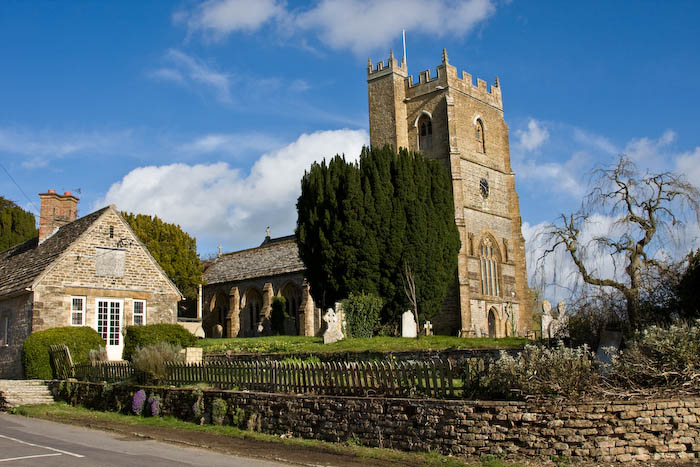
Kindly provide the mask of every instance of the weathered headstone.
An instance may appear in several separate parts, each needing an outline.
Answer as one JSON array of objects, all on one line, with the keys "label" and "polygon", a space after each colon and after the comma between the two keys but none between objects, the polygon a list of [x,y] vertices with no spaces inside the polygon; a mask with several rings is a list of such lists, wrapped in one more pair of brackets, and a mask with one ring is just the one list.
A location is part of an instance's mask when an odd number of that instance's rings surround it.
[{"label": "weathered headstone", "polygon": [[563,335],[567,333],[566,325],[568,318],[566,315],[566,306],[564,302],[560,301],[554,309],[548,300],[545,300],[542,304],[542,332],[543,338],[566,337]]},{"label": "weathered headstone", "polygon": [[412,311],[408,310],[402,314],[402,337],[414,338],[417,337],[417,333],[416,322]]},{"label": "weathered headstone", "polygon": [[425,321],[423,328],[424,326],[425,335],[428,336],[432,336],[433,334],[433,330],[432,332],[433,327],[432,323],[429,321]]},{"label": "weathered headstone", "polygon": [[219,324],[214,325],[212,331],[212,336],[215,338],[221,338],[223,334],[223,327]]},{"label": "weathered headstone", "polygon": [[325,344],[336,342],[345,338],[341,329],[341,322],[338,318],[338,316],[332,308],[328,308],[326,312],[323,317],[324,321],[326,322],[327,328],[323,335],[324,343]]}]

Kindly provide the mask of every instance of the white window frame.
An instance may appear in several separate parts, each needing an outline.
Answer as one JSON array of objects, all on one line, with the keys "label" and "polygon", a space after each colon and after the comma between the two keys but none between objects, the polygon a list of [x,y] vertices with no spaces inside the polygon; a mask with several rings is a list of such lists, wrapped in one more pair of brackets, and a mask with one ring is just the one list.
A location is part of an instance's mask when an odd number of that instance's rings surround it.
[{"label": "white window frame", "polygon": [[[70,326],[86,326],[86,309],[87,301],[85,296],[70,296],[70,311],[69,322]],[[74,324],[73,319],[73,314],[77,312],[74,309],[74,300],[78,299],[82,301],[81,320],[81,324]]]},{"label": "white window frame", "polygon": [[[118,346],[123,345],[123,338],[121,335],[122,328],[124,325],[124,299],[119,299],[103,297],[99,297],[95,299],[95,308],[94,312],[95,318],[94,328],[100,335],[102,338],[102,333],[100,333],[99,326],[100,322],[99,315],[99,302],[106,302],[108,305],[107,312],[106,337],[103,337],[108,347],[111,346]],[[119,317],[120,329],[114,334],[117,338],[118,344],[110,344],[110,332],[114,332],[110,322],[110,309],[113,302],[119,303]]]},{"label": "white window frame", "polygon": [[138,303],[142,303],[143,305],[143,309],[142,313],[143,317],[142,323],[139,325],[146,325],[147,323],[147,305],[146,300],[133,300],[132,307],[132,325],[137,325],[135,321],[136,313],[136,304]]}]

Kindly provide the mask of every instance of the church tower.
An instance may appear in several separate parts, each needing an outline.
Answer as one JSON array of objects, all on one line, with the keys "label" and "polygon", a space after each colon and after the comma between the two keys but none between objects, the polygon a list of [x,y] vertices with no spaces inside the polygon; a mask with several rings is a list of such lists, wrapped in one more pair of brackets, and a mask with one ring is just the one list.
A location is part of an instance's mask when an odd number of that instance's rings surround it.
[{"label": "church tower", "polygon": [[449,64],[447,53],[443,49],[442,62],[437,68],[435,77],[431,77],[430,70],[420,72],[417,84],[408,73],[405,58],[399,63],[391,52],[386,66],[382,61],[375,66],[369,61],[367,71],[369,106],[370,142],[372,146],[390,145],[396,148],[403,147],[443,162],[451,174],[455,207],[455,222],[460,233],[461,245],[458,262],[457,278],[444,303],[442,313],[433,319],[434,331],[443,334],[453,334],[458,331],[461,336],[486,336],[525,335],[532,330],[531,299],[527,283],[524,241],[522,234],[519,202],[515,187],[515,177],[510,164],[508,129],[504,119],[500,84],[498,78],[488,90],[486,82],[479,78],[474,86],[471,75],[464,72],[459,77],[456,68]]}]

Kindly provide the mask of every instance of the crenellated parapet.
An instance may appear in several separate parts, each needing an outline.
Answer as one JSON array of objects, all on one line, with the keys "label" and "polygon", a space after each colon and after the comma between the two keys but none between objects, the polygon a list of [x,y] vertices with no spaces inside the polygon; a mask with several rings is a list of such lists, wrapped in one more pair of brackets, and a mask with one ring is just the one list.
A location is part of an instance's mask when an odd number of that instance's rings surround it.
[{"label": "crenellated parapet", "polygon": [[371,60],[368,61],[367,74],[368,81],[393,73],[398,74],[405,78],[406,97],[410,99],[432,92],[445,90],[449,88],[477,99],[502,110],[502,97],[500,83],[497,77],[494,84],[488,87],[487,82],[479,78],[474,82],[472,75],[463,70],[460,77],[456,67],[449,64],[447,53],[443,48],[442,63],[435,70],[435,75],[431,76],[430,68],[418,73],[418,80],[414,82],[414,76],[408,74],[405,57],[399,63],[391,51],[387,64],[382,61],[373,66]]},{"label": "crenellated parapet", "polygon": [[371,59],[368,59],[367,74],[367,80],[370,81],[377,78],[385,76],[392,73],[396,73],[404,77],[408,76],[405,57],[403,57],[400,63],[395,58],[392,50],[390,50],[390,55],[386,65],[381,61],[376,64],[376,66],[373,66]]}]

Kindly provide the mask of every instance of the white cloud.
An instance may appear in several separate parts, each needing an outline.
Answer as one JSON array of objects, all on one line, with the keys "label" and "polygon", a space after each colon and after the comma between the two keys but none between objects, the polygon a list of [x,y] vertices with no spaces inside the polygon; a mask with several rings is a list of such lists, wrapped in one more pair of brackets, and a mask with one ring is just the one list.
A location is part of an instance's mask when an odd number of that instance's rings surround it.
[{"label": "white cloud", "polygon": [[131,139],[133,133],[129,130],[111,132],[107,131],[77,132],[62,132],[51,130],[31,130],[19,128],[0,128],[0,151],[27,157],[22,163],[23,167],[30,169],[45,167],[53,159],[81,153],[102,154],[115,151],[119,146],[124,147]]},{"label": "white cloud", "polygon": [[633,161],[636,163],[654,167],[661,165],[665,165],[667,152],[667,148],[676,138],[676,134],[671,130],[667,130],[657,139],[643,137],[638,139],[634,139],[627,143],[623,152]]},{"label": "white cloud", "polygon": [[526,130],[516,130],[516,134],[519,139],[519,144],[527,151],[532,151],[542,146],[542,144],[549,138],[549,132],[542,125],[542,123],[530,117]]},{"label": "white cloud", "polygon": [[212,90],[220,101],[227,103],[231,102],[230,86],[232,78],[230,74],[218,71],[198,58],[190,56],[180,51],[171,48],[165,55],[165,60],[172,65],[169,67],[165,67],[154,70],[149,73],[150,77],[157,80],[163,80],[173,82],[185,86],[202,86]]},{"label": "white cloud", "polygon": [[676,159],[676,169],[678,173],[682,174],[692,183],[697,187],[700,188],[700,146],[697,146],[694,151],[680,154]]},{"label": "white cloud", "polygon": [[342,153],[350,160],[354,160],[368,141],[367,131],[346,130],[324,131],[302,135],[293,143],[262,155],[253,165],[247,174],[223,162],[197,165],[177,164],[135,168],[120,181],[112,185],[103,199],[96,203],[95,208],[114,203],[122,210],[156,215],[168,222],[175,223],[198,238],[200,251],[213,251],[217,241],[230,249],[254,246],[262,240],[266,226],[270,225],[274,236],[292,234],[296,221],[296,200],[299,194],[301,177],[313,162]]},{"label": "white cloud", "polygon": [[200,32],[207,38],[220,39],[231,33],[241,31],[254,31],[274,22],[280,35],[289,36],[296,32],[311,31],[317,34],[319,40],[334,49],[349,49],[361,55],[386,46],[405,29],[413,33],[437,36],[464,36],[495,12],[493,0],[437,0],[430,2],[419,0],[322,0],[307,10],[288,10],[280,2],[269,0],[250,3],[242,0],[211,0],[204,3],[191,12],[179,12],[176,16],[176,21],[186,22],[190,34]]},{"label": "white cloud", "polygon": [[192,141],[182,144],[177,148],[178,152],[189,155],[213,154],[211,153],[236,156],[248,153],[254,151],[258,152],[272,150],[281,146],[282,142],[276,137],[262,133],[253,133],[230,133],[208,134],[197,138]]},{"label": "white cloud", "polygon": [[219,39],[235,31],[255,31],[271,20],[286,13],[284,7],[275,0],[256,0],[252,2],[248,0],[210,0],[201,4],[192,13],[180,12],[176,15],[176,21],[185,20],[190,31],[201,31],[214,39]]}]

